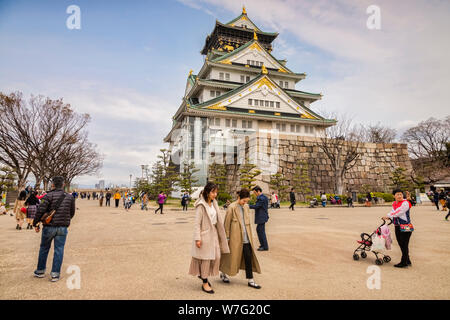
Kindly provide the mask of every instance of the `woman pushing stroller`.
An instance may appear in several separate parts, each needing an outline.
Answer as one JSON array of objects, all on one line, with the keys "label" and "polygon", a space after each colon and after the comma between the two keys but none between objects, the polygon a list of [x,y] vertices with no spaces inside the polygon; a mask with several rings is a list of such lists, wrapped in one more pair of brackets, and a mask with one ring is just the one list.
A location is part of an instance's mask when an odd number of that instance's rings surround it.
[{"label": "woman pushing stroller", "polygon": [[409,241],[413,230],[413,227],[411,223],[410,214],[411,203],[407,200],[404,199],[403,191],[399,189],[395,189],[393,192],[395,200],[392,205],[392,210],[387,216],[382,218],[385,220],[393,219],[393,222],[395,226],[395,232],[396,238],[401,250],[402,254],[401,262],[393,266],[399,268],[404,268],[412,265],[409,256]]}]

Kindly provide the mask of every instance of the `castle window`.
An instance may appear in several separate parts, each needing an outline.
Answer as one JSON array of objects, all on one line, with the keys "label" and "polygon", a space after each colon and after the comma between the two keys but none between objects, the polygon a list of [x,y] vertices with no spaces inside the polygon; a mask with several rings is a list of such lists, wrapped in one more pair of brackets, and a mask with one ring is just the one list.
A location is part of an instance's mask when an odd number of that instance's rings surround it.
[{"label": "castle window", "polygon": [[281,130],[282,132],[286,132],[286,124],[282,124],[281,126]]},{"label": "castle window", "polygon": [[283,81],[279,81],[279,84],[282,89],[283,87]]},{"label": "castle window", "polygon": [[224,73],[222,72],[219,73],[219,78],[220,80],[224,80]]},{"label": "castle window", "polygon": [[289,82],[285,81],[285,87],[286,89],[289,88],[288,83]]},{"label": "castle window", "polygon": [[226,119],[226,127],[230,127],[230,119]]},{"label": "castle window", "polygon": [[312,125],[310,128],[310,133],[314,134],[314,128]]},{"label": "castle window", "polygon": [[265,101],[265,107],[269,107],[269,101]]},{"label": "castle window", "polygon": [[238,120],[234,119],[232,121],[232,127],[235,128],[237,127],[237,121]]},{"label": "castle window", "polygon": [[247,65],[250,65],[251,64],[250,61],[251,60],[247,60]]},{"label": "castle window", "polygon": [[295,125],[293,124],[290,125],[290,130],[291,132],[295,132]]},{"label": "castle window", "polygon": [[255,106],[258,106],[258,101],[260,100],[255,99],[254,102],[255,102]]},{"label": "castle window", "polygon": [[220,120],[222,119],[218,118],[215,118],[215,124],[216,126],[220,126]]},{"label": "castle window", "polygon": [[243,120],[242,121],[242,128],[247,128],[247,121]]},{"label": "castle window", "polygon": [[246,76],[246,82],[249,82],[250,80],[250,76]]},{"label": "castle window", "polygon": [[246,76],[242,75],[240,77],[240,82],[244,83],[245,81],[245,77]]},{"label": "castle window", "polygon": [[276,129],[279,130],[280,130],[280,124],[278,123],[276,123]]},{"label": "castle window", "polygon": [[276,108],[280,108],[280,102],[276,102]]},{"label": "castle window", "polygon": [[300,130],[301,126],[297,124],[296,127],[296,132],[299,133],[300,133]]},{"label": "castle window", "polygon": [[252,105],[252,103],[253,99],[248,99],[248,103],[251,107]]},{"label": "castle window", "polygon": [[252,121],[247,121],[247,126],[248,128],[252,128]]},{"label": "castle window", "polygon": [[219,97],[221,95],[220,91],[216,91],[216,97]]},{"label": "castle window", "polygon": [[225,78],[228,82],[230,79],[230,74],[228,73],[225,74]]},{"label": "castle window", "polygon": [[270,107],[273,108],[274,106],[274,101],[270,101]]},{"label": "castle window", "polygon": [[215,97],[215,92],[216,91],[212,90],[210,92],[210,97]]}]

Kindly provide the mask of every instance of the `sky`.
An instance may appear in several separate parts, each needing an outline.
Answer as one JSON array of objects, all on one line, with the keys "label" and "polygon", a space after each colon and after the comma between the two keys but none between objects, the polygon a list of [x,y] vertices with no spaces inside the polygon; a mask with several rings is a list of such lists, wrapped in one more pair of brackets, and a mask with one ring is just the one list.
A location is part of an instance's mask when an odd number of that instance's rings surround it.
[{"label": "sky", "polygon": [[[297,84],[296,89],[323,94],[323,98],[310,106],[317,112],[345,114],[363,125],[381,123],[396,129],[399,133],[429,117],[442,118],[450,114],[446,95],[450,87],[450,1],[441,0],[290,0],[278,1],[260,0],[232,1],[214,0],[116,1],[96,0],[14,1],[0,0],[0,92],[22,91],[26,97],[41,94],[55,99],[62,98],[78,112],[90,114],[89,137],[104,157],[103,169],[96,175],[79,177],[73,182],[83,185],[93,185],[102,179],[115,184],[129,184],[129,176],[141,177],[141,164],[153,164],[160,149],[169,147],[162,141],[172,126],[171,118],[180,105],[190,68],[197,74],[205,59],[200,53],[207,35],[212,32],[216,19],[225,23],[240,15],[244,4],[249,18],[263,31],[279,33],[272,54],[279,59],[288,59],[287,66],[295,72],[305,72],[308,76]],[[71,14],[66,12],[71,4],[80,7],[80,29],[68,29],[65,22]],[[367,21],[374,12],[367,10],[373,4],[380,9],[380,29],[368,29]]]}]

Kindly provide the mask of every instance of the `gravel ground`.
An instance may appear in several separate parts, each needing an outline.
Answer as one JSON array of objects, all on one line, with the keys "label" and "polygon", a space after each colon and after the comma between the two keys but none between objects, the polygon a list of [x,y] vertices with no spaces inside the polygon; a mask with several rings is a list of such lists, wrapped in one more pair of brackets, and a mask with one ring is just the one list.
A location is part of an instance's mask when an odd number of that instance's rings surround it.
[{"label": "gravel ground", "polygon": [[[443,212],[429,205],[412,208],[412,217],[415,228],[410,244],[412,267],[400,270],[392,266],[400,260],[400,252],[394,236],[393,248],[389,253],[393,262],[380,266],[381,288],[369,290],[366,283],[371,274],[367,272],[368,267],[374,265],[374,256],[370,253],[366,260],[353,261],[352,257],[360,232],[371,233],[377,226],[389,208],[385,207],[359,208],[302,208],[292,212],[285,209],[274,209],[270,211],[270,219],[266,226],[270,251],[257,253],[263,274],[255,274],[256,281],[263,287],[259,291],[247,286],[244,271],[232,278],[230,284],[224,284],[217,278],[210,279],[216,294],[210,295],[201,292],[201,281],[187,274],[189,266],[194,212],[191,208],[188,212],[166,210],[164,215],[154,214],[152,210],[143,213],[136,204],[128,213],[122,208],[100,208],[97,201],[78,200],[76,215],[72,222],[66,244],[61,280],[53,284],[48,277],[42,279],[34,278],[32,273],[36,266],[40,237],[34,230],[15,230],[15,219],[9,215],[0,217],[0,299],[230,299],[450,299],[450,221],[445,221]],[[81,288],[71,290],[66,286],[70,276],[66,271],[73,264],[81,269]],[[53,250],[51,250],[47,268],[51,268]]]}]

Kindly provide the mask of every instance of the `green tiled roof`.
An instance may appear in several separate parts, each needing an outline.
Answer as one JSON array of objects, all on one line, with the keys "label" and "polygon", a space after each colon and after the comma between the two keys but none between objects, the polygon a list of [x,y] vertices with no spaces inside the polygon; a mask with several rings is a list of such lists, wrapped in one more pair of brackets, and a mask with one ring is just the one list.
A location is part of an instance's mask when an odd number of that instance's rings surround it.
[{"label": "green tiled roof", "polygon": [[[250,29],[246,29],[239,27],[233,26],[232,27],[230,23],[224,24],[218,21],[215,22],[220,25],[225,27],[230,28],[237,30],[244,31],[252,32],[254,31],[258,34],[266,35],[270,36],[274,36],[274,37],[278,36],[278,33],[276,32],[264,32],[259,29],[259,28],[256,30]],[[248,17],[247,19],[256,26]],[[242,15],[238,17],[239,19]]]},{"label": "green tiled roof", "polygon": [[[200,109],[206,106],[214,104],[231,96],[238,92],[244,90],[266,75],[260,74],[259,76],[244,84],[243,85],[231,90],[220,96],[204,102],[195,105],[191,105],[190,107],[198,109]],[[318,118],[323,120],[324,118],[302,104],[296,102],[301,105],[304,110],[310,114],[317,117]],[[276,81],[272,81],[278,89],[286,93],[288,96],[292,97],[291,95],[282,88],[279,87],[275,82]],[[207,109],[210,110],[212,109]]]},{"label": "green tiled roof", "polygon": [[[213,62],[219,62],[228,58],[240,52],[254,43],[258,41],[254,39],[250,41],[249,41],[245,44],[234,50],[224,55],[211,60]],[[279,60],[274,57],[271,53],[264,49],[265,48],[261,45],[260,45],[263,50],[283,68],[290,72],[291,73],[293,73],[290,69],[280,63]]]}]

